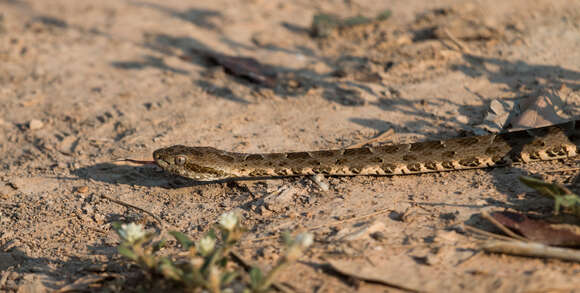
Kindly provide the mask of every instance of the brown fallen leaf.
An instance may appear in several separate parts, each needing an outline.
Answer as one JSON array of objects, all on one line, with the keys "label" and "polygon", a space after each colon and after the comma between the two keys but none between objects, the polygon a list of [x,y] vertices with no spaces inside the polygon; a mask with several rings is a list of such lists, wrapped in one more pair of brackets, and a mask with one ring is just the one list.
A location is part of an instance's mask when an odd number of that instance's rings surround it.
[{"label": "brown fallen leaf", "polygon": [[541,90],[536,94],[527,98],[519,103],[520,115],[516,117],[510,122],[512,126],[512,130],[517,130],[540,127],[562,123],[568,120],[557,114],[557,109],[562,109],[563,105],[555,103],[562,101],[556,97],[556,93],[553,91]]},{"label": "brown fallen leaf", "polygon": [[386,140],[391,138],[395,133],[395,131],[391,128],[370,139],[359,143],[354,144],[348,147],[349,148],[360,148],[369,145],[369,146],[374,144],[377,143],[385,142]]},{"label": "brown fallen leaf", "polygon": [[548,245],[571,246],[580,246],[580,227],[575,225],[560,223],[551,223],[546,220],[529,218],[527,215],[511,212],[495,212],[490,215],[499,222],[509,228],[517,231],[530,240]]},{"label": "brown fallen leaf", "polygon": [[482,123],[481,127],[486,130],[493,133],[498,132],[505,130],[510,118],[513,115],[514,101],[495,99],[490,102],[488,112],[484,120]]},{"label": "brown fallen leaf", "polygon": [[[192,50],[193,54],[198,54],[203,56],[212,62],[223,67],[228,74],[229,74],[247,79],[253,82],[266,87],[272,88],[276,87],[277,81],[276,74],[272,67],[258,62],[256,59],[248,57],[243,57],[231,56],[215,52],[196,50]],[[183,58],[187,60],[187,57]]]}]

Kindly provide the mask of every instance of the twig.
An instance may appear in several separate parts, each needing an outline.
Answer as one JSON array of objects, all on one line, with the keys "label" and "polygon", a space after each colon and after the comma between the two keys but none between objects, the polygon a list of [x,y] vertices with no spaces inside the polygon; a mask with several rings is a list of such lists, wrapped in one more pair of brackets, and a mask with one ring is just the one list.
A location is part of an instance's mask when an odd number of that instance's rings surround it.
[{"label": "twig", "polygon": [[489,221],[495,226],[501,230],[509,236],[521,241],[525,242],[529,242],[529,240],[523,237],[516,234],[500,223],[494,218],[491,216],[485,211],[481,212],[483,218],[487,219]]},{"label": "twig", "polygon": [[511,242],[501,241],[492,241],[483,245],[483,249],[488,252],[503,253],[515,255],[527,256],[534,257],[553,258],[571,261],[580,262],[580,253],[578,250],[556,247],[551,247],[540,243],[532,242],[527,243],[510,241]]},{"label": "twig", "polygon": [[460,262],[456,264],[456,267],[461,267],[471,263],[480,257],[483,253],[481,250],[479,250],[466,259],[460,261]]},{"label": "twig", "polygon": [[365,270],[361,267],[356,267],[356,269],[353,269],[352,264],[345,266],[343,262],[339,260],[323,259],[332,270],[341,275],[349,277],[358,280],[366,281],[370,282],[377,283],[408,292],[424,292],[420,289],[417,289],[409,287],[407,285],[402,279],[392,280],[388,277],[375,273],[374,274],[369,272],[363,273],[359,270]]},{"label": "twig", "polygon": [[[358,220],[369,217],[384,213],[392,209],[390,208],[386,208],[369,214],[360,216],[338,221],[333,222],[319,225],[317,226],[307,228],[306,230],[311,231],[322,228],[323,227],[340,224],[352,221]],[[266,236],[264,237],[263,237],[251,239],[252,242],[258,242],[258,241],[274,239],[278,238],[278,236]]]},{"label": "twig", "polygon": [[487,236],[489,237],[507,241],[517,241],[512,238],[497,234],[485,231],[468,225],[464,225],[464,228],[472,232]]},{"label": "twig", "polygon": [[453,36],[449,30],[445,28],[443,31],[448,38],[457,46],[458,46],[463,53],[467,53],[467,54],[471,53],[469,49],[459,40],[454,36]]},{"label": "twig", "polygon": [[577,168],[563,168],[552,170],[550,170],[538,173],[536,174],[546,174],[562,172],[575,171],[579,171],[580,169],[580,168],[576,167]]},{"label": "twig", "polygon": [[252,242],[256,242],[266,240],[276,239],[280,237],[277,235],[273,235],[271,236],[266,236],[258,238],[251,239]]},{"label": "twig", "polygon": [[52,292],[59,293],[70,292],[89,291],[89,288],[94,287],[91,285],[105,281],[105,280],[114,278],[117,276],[105,273],[100,275],[92,275],[94,274],[84,276],[76,280],[72,283],[64,286],[57,290]]},{"label": "twig", "polygon": [[366,141],[351,145],[352,146],[346,147],[349,148],[359,148],[364,146],[368,144],[371,144],[375,142],[384,142],[386,139],[387,138],[391,136],[395,133],[393,129],[391,128],[377,136]]},{"label": "twig", "polygon": [[110,201],[120,205],[140,211],[150,216],[156,220],[161,226],[162,228],[166,226],[163,220],[151,212],[137,206],[109,197],[103,194],[100,195],[100,196]]},{"label": "twig", "polygon": [[352,221],[358,220],[369,217],[384,213],[393,209],[389,208],[386,208],[369,214],[351,218],[330,223],[323,224],[316,226],[308,228],[309,231],[315,230],[323,227],[340,224]]}]

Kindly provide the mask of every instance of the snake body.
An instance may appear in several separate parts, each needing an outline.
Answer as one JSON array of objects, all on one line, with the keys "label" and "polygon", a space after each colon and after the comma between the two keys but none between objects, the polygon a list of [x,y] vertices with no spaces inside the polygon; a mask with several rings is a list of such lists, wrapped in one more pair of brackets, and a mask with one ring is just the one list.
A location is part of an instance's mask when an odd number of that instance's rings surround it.
[{"label": "snake body", "polygon": [[436,141],[432,141],[374,147],[296,152],[254,154],[230,152],[208,147],[192,147],[176,145],[156,150],[153,155],[156,163],[167,172],[200,181],[210,181],[239,178],[264,177],[282,177],[319,174],[334,175],[394,175],[411,174],[503,166],[515,163],[558,159],[576,156],[580,145],[580,120],[556,125],[506,133],[467,137]]}]

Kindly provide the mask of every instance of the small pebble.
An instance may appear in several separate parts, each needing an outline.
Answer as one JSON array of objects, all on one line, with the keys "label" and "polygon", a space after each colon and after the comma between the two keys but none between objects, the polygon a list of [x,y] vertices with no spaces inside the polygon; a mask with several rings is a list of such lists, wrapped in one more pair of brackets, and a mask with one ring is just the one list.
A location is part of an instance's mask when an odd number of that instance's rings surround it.
[{"label": "small pebble", "polygon": [[29,129],[32,130],[36,130],[42,128],[44,125],[42,121],[35,119],[31,119],[29,123]]},{"label": "small pebble", "polygon": [[97,224],[101,225],[105,222],[106,218],[104,215],[100,214],[95,214],[94,213],[93,218]]},{"label": "small pebble", "polygon": [[329,191],[329,185],[325,178],[326,177],[322,174],[315,174],[317,175],[312,175],[311,178],[319,187],[322,191]]},{"label": "small pebble", "polygon": [[384,240],[385,238],[386,240],[386,237],[384,233],[379,231],[377,232],[371,233],[369,236],[375,240],[380,241]]},{"label": "small pebble", "polygon": [[89,190],[88,186],[79,186],[81,187],[77,187],[76,190],[77,192],[83,194],[81,193],[85,193],[89,191]]},{"label": "small pebble", "polygon": [[468,117],[464,115],[457,115],[456,118],[457,122],[462,124],[464,125],[468,125],[469,121],[469,117]]},{"label": "small pebble", "polygon": [[292,88],[296,88],[300,86],[300,83],[298,81],[294,80],[290,79],[292,80],[288,80],[288,86]]}]

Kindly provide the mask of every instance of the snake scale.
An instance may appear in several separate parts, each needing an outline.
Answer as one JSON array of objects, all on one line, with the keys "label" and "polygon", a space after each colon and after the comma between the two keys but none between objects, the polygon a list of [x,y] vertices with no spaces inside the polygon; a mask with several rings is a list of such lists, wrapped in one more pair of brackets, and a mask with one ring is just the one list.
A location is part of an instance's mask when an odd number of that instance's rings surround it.
[{"label": "snake scale", "polygon": [[580,140],[580,120],[550,126],[498,134],[457,138],[445,140],[360,148],[295,152],[254,154],[230,152],[208,147],[192,147],[177,145],[159,149],[153,152],[155,163],[167,172],[200,181],[210,181],[240,178],[267,177],[283,177],[318,174],[335,175],[394,175],[411,174],[503,166],[515,163],[558,159],[576,156]]}]

